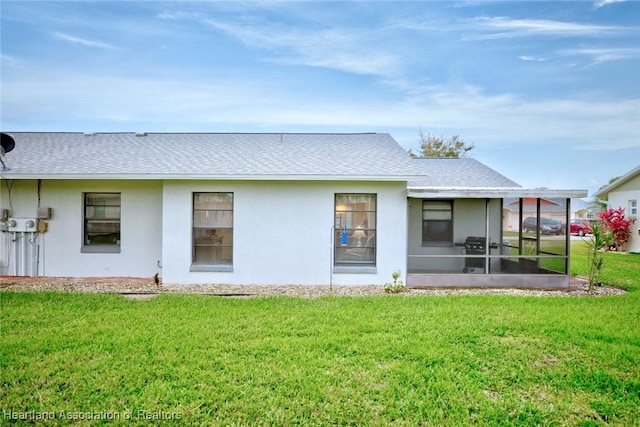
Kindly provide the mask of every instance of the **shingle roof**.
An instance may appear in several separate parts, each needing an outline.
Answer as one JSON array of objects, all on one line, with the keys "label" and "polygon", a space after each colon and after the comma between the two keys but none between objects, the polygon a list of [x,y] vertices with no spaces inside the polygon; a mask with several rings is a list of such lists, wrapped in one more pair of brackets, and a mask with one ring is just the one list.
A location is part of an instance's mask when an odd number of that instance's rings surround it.
[{"label": "shingle roof", "polygon": [[418,158],[413,160],[424,172],[424,179],[416,181],[409,182],[409,187],[438,188],[438,187],[455,188],[507,188],[520,187],[518,184],[485,165],[474,159],[470,158]]},{"label": "shingle roof", "polygon": [[294,179],[349,179],[406,180],[421,173],[404,150],[389,134],[380,133],[337,134],[297,133],[150,133],[141,135],[133,133],[45,133],[7,132],[15,139],[16,147],[5,159],[9,169],[1,173],[7,178],[55,178],[59,177],[74,178],[102,176],[119,177],[229,178]]},{"label": "shingle roof", "polygon": [[432,198],[450,199],[455,198],[506,198],[513,197],[568,198],[585,197],[587,194],[586,190],[556,190],[541,188],[526,189],[487,166],[472,158],[421,158],[413,160],[423,172],[420,180],[408,180],[408,197],[413,198],[419,198],[423,199]]}]

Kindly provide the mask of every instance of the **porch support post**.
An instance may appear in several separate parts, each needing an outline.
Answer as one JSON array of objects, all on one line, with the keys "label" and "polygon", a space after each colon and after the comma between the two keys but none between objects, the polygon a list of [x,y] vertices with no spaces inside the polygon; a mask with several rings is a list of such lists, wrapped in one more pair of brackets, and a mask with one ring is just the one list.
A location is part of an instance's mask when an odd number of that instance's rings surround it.
[{"label": "porch support post", "polygon": [[541,198],[538,197],[536,200],[536,254],[535,252],[536,258],[537,268],[540,269],[541,262],[540,255],[540,249],[541,227]]},{"label": "porch support post", "polygon": [[490,259],[489,257],[490,253],[489,228],[490,200],[485,198],[485,266],[484,273],[489,274],[490,263]]},{"label": "porch support post", "polygon": [[565,274],[569,275],[571,270],[570,269],[570,226],[571,204],[571,199],[567,197],[566,201],[565,224],[565,254],[566,258],[565,263]]},{"label": "porch support post", "polygon": [[519,214],[518,212],[519,219],[518,234],[519,238],[518,249],[518,255],[521,256],[523,255],[523,226],[522,228],[523,220],[523,197],[519,198]]}]

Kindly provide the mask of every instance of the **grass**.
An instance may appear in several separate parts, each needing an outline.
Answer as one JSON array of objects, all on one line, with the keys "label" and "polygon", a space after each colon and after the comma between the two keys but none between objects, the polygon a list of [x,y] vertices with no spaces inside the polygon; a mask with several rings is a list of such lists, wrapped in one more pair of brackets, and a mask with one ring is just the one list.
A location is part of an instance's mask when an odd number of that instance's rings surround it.
[{"label": "grass", "polygon": [[[631,291],[640,292],[640,254],[630,254],[626,253],[606,252],[603,268],[601,272],[600,279],[603,283],[618,286]],[[571,248],[571,271],[573,275],[588,276],[587,251],[587,245],[581,241],[573,241]]]},{"label": "grass", "polygon": [[[566,243],[563,236],[547,236],[545,235],[540,237],[539,244],[539,254],[543,257],[538,259],[539,267],[556,272],[564,273],[566,264]],[[523,233],[523,235],[528,241],[523,242],[522,256],[535,260],[536,250],[535,233]],[[508,241],[511,246],[510,250],[510,254],[514,256],[520,255],[519,240],[518,232],[506,231],[503,236],[503,240]],[[512,261],[518,262],[518,258],[512,258]]]},{"label": "grass", "polygon": [[[489,295],[435,297],[357,297],[229,299],[195,295],[163,295],[148,301],[130,301],[116,295],[0,292],[0,365],[2,422],[18,416],[33,417],[46,413],[55,416],[54,424],[66,421],[60,415],[84,418],[83,424],[101,424],[90,417],[119,417],[122,424],[146,425],[153,416],[174,424],[219,425],[327,425],[455,425],[468,424],[491,425],[640,425],[640,275],[637,255],[607,254],[602,280],[621,284],[632,292],[623,296],[592,298],[520,297]],[[572,257],[572,272],[586,273],[586,255],[578,248]]]}]

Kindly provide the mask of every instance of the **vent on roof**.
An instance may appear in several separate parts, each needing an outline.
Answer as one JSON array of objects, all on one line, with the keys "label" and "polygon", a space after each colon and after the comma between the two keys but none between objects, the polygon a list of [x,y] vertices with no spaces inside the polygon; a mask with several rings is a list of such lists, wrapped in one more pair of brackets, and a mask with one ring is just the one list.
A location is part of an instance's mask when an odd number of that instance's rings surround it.
[{"label": "vent on roof", "polygon": [[84,135],[85,137],[94,136],[96,135],[96,132],[85,132]]},{"label": "vent on roof", "polygon": [[137,132],[136,135],[136,137],[145,137],[149,134],[146,132]]}]

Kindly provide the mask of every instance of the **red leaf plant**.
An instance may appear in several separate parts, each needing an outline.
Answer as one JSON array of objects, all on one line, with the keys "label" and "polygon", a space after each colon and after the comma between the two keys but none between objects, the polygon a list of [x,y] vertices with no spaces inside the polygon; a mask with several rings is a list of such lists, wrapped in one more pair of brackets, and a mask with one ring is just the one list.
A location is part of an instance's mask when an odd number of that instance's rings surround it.
[{"label": "red leaf plant", "polygon": [[624,208],[620,207],[616,209],[610,208],[606,211],[599,214],[598,216],[603,222],[604,227],[613,235],[616,245],[616,250],[620,251],[624,243],[628,241],[631,235],[630,228],[631,224],[635,223],[635,219],[631,219],[625,218],[624,212]]}]

